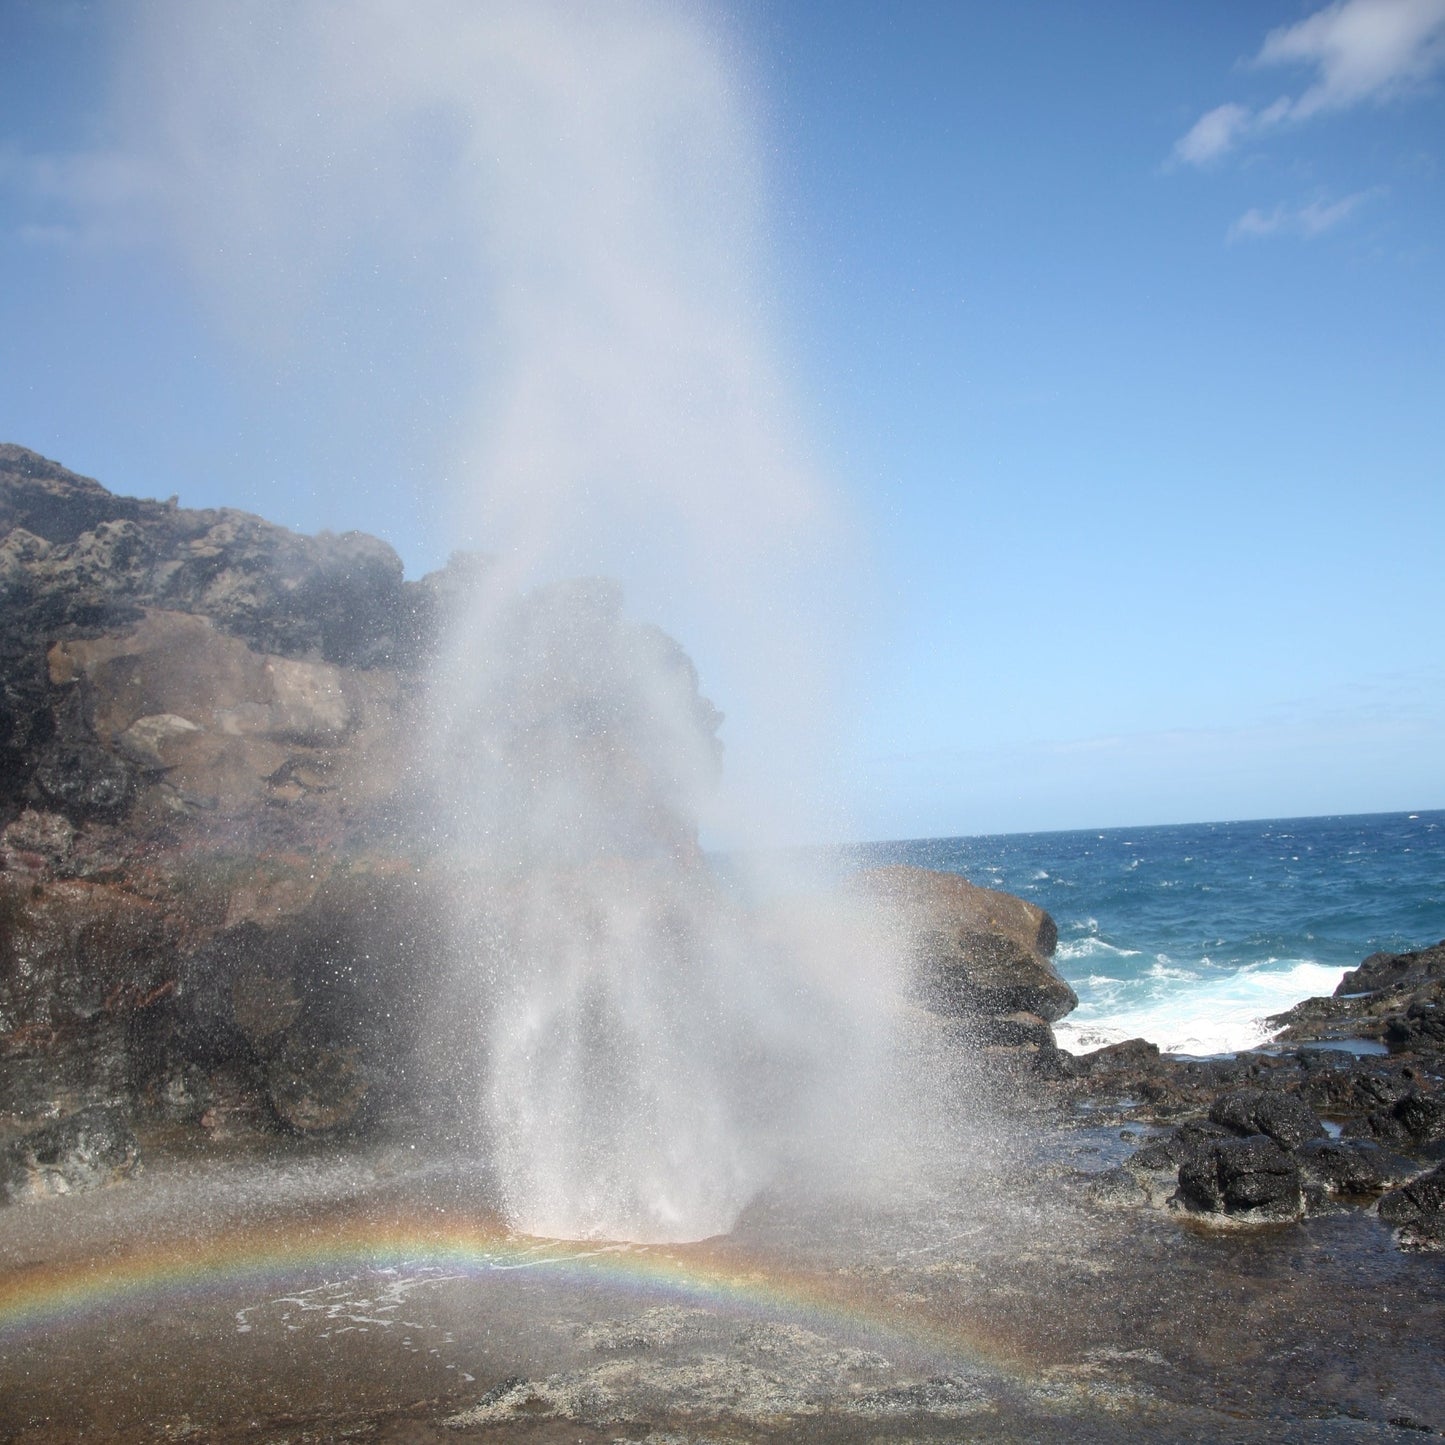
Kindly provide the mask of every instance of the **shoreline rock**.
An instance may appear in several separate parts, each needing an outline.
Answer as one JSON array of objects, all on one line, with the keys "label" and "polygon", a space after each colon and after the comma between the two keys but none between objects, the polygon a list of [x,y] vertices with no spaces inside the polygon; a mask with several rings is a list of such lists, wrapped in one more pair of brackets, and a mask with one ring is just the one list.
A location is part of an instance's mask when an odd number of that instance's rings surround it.
[{"label": "shoreline rock", "polygon": [[901,864],[862,870],[849,880],[849,894],[864,899],[878,911],[879,920],[909,970],[908,985],[919,1002],[932,1013],[963,1020],[977,1043],[1050,1052],[1055,1048],[1051,1025],[1077,1006],[1077,996],[1051,962],[1058,938],[1056,923],[1046,911],[1016,896],[976,886],[960,876]]},{"label": "shoreline rock", "polygon": [[[125,498],[20,447],[2,446],[0,462],[0,1138],[57,1116],[103,1107],[217,1136],[253,1130],[342,1135],[418,1114],[460,1117],[476,1107],[446,1078],[483,1033],[480,999],[458,980],[485,970],[456,968],[449,919],[462,892],[503,937],[512,900],[503,879],[466,877],[466,861],[439,856],[428,834],[429,786],[410,744],[424,730],[422,677],[451,609],[462,604],[486,560],[454,559],[442,573],[408,583],[391,548],[360,534],[304,538],[247,513]],[[683,650],[658,630],[627,621],[614,585],[589,579],[544,588],[517,604],[517,637],[582,637],[585,663],[573,677],[560,654],[542,677],[518,676],[486,747],[524,781],[536,761],[559,757],[556,732],[597,734],[584,781],[641,860],[662,847],[683,860],[696,856],[695,830],[626,742],[629,668],[669,678],[667,710],[695,729],[694,764],[716,768],[718,721]],[[862,876],[850,896],[885,918],[910,958],[917,1001],[960,1025],[970,1045],[1028,1058],[1054,1048],[1050,1025],[1077,1002],[1050,962],[1058,931],[1041,909],[950,875],[887,867]]]},{"label": "shoreline rock", "polygon": [[[1131,1040],[1079,1056],[1041,1056],[1036,1070],[1056,1099],[1121,1125],[1141,1124],[1169,1132],[1144,1144],[1108,1177],[1095,1182],[1090,1196],[1102,1207],[1173,1204],[1201,1222],[1270,1223],[1336,1208],[1364,1208],[1395,1224],[1400,1247],[1421,1250],[1445,1248],[1445,1221],[1434,1185],[1410,1193],[1445,1154],[1445,1051],[1435,1033],[1435,1007],[1445,968],[1445,943],[1406,954],[1375,954],[1345,976],[1334,998],[1306,1000],[1272,1021],[1284,1029],[1279,1042],[1234,1056],[1209,1059],[1176,1058],[1143,1040]],[[1274,1162],[1256,1185],[1243,1164],[1266,1155]],[[1343,1042],[1377,1039],[1387,1052],[1355,1054]],[[1291,1169],[1297,1171],[1302,1205],[1294,1211]],[[1269,1150],[1283,1151],[1287,1168]],[[1239,1139],[1260,1141],[1243,1150]]]}]

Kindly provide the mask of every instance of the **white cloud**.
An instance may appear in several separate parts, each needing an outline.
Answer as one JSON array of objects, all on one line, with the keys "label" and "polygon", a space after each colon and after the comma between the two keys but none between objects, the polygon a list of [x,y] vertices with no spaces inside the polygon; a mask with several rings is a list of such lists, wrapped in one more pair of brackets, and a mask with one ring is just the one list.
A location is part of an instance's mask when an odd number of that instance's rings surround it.
[{"label": "white cloud", "polygon": [[1186,134],[1175,145],[1174,154],[1177,159],[1193,164],[1202,165],[1214,160],[1233,148],[1240,134],[1250,126],[1253,118],[1247,106],[1227,102],[1204,114]]},{"label": "white cloud", "polygon": [[1337,0],[1298,23],[1269,32],[1252,63],[1259,67],[1290,65],[1309,67],[1315,72],[1313,82],[1298,96],[1282,96],[1269,105],[1256,109],[1236,103],[1226,103],[1206,112],[1174,146],[1173,158],[1186,163],[1202,166],[1227,154],[1246,136],[1285,122],[1301,122],[1323,112],[1346,109],[1367,101],[1384,102],[1425,84],[1445,63],[1445,0]]},{"label": "white cloud", "polygon": [[1241,240],[1266,238],[1278,235],[1292,235],[1312,239],[1334,228],[1346,220],[1374,193],[1370,191],[1361,191],[1331,202],[1316,200],[1296,207],[1283,202],[1267,211],[1254,207],[1243,214],[1230,228],[1227,239],[1232,242]]},{"label": "white cloud", "polygon": [[1324,110],[1342,109],[1370,99],[1385,100],[1425,81],[1445,60],[1445,0],[1340,0],[1295,24],[1269,33],[1255,61],[1258,65],[1297,64],[1316,68],[1315,82],[1289,106],[1289,117],[1299,121]]}]

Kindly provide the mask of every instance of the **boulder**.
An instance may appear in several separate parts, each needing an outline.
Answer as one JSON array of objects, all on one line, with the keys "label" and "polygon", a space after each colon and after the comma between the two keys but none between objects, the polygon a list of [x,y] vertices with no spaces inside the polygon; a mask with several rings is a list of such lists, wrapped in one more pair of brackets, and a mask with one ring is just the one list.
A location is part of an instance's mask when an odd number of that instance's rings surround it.
[{"label": "boulder", "polygon": [[1077,996],[1049,961],[1058,940],[1053,918],[1035,905],[1006,893],[977,887],[960,876],[903,865],[892,865],[863,871],[852,882],[853,890],[875,904],[910,966],[912,987],[926,1007],[939,1014],[1003,1021],[1011,1016],[1030,1015],[1050,1025],[1077,1006]]},{"label": "boulder", "polygon": [[1418,989],[1404,1010],[1390,1017],[1385,1024],[1385,1039],[1391,1046],[1418,1051],[1437,1051],[1445,1049],[1445,980],[1435,979]]},{"label": "boulder", "polygon": [[1212,1121],[1242,1135],[1259,1134],[1268,1136],[1285,1149],[1294,1149],[1311,1139],[1324,1137],[1326,1132],[1319,1118],[1298,1098],[1270,1089],[1246,1088],[1228,1092],[1218,1097],[1211,1106],[1209,1116]]},{"label": "boulder", "polygon": [[120,1110],[92,1107],[29,1132],[0,1152],[0,1204],[30,1203],[66,1194],[89,1192],[117,1182],[136,1170],[140,1157],[139,1147]]},{"label": "boulder", "polygon": [[1310,1042],[1357,1038],[1386,1041],[1395,1049],[1437,1054],[1445,1044],[1445,1022],[1441,1022],[1445,1001],[1445,940],[1428,948],[1402,954],[1376,953],[1345,974],[1332,997],[1308,999],[1268,1021],[1279,1030],[1277,1037],[1284,1042]]},{"label": "boulder", "polygon": [[1390,1108],[1414,1088],[1415,1084],[1404,1068],[1390,1060],[1359,1061],[1335,1051],[1301,1051],[1307,1065],[1306,1075],[1299,1088],[1300,1097],[1318,1112],[1328,1116],[1352,1116]]},{"label": "boulder", "polygon": [[1378,1205],[1379,1217],[1397,1229],[1399,1242],[1404,1248],[1437,1250],[1445,1248],[1445,1164],[1382,1196]]},{"label": "boulder", "polygon": [[1271,1138],[1258,1134],[1240,1138],[1219,1139],[1202,1147],[1179,1167],[1177,1200],[1185,1209],[1207,1215],[1226,1215],[1242,1221],[1276,1222],[1298,1219],[1303,1213],[1302,1178],[1295,1160]]},{"label": "boulder", "polygon": [[1128,1162],[1133,1167],[1150,1171],[1168,1170],[1177,1171],[1181,1165],[1223,1141],[1229,1140],[1232,1136],[1225,1128],[1207,1121],[1191,1120],[1179,1126],[1168,1134],[1150,1141],[1135,1152]]},{"label": "boulder", "polygon": [[1445,979],[1445,939],[1429,948],[1400,954],[1376,953],[1365,959],[1358,968],[1346,971],[1335,991],[1336,998],[1414,989],[1433,979]]},{"label": "boulder", "polygon": [[1372,1195],[1398,1184],[1417,1172],[1417,1166],[1370,1141],[1356,1140],[1315,1139],[1305,1142],[1295,1153],[1305,1179],[1322,1187],[1327,1194],[1360,1197]]},{"label": "boulder", "polygon": [[1390,1108],[1372,1111],[1362,1119],[1350,1120],[1345,1132],[1357,1137],[1371,1137],[1391,1142],[1409,1150],[1434,1145],[1445,1139],[1445,1102],[1439,1095],[1422,1092],[1412,1088],[1402,1093]]}]

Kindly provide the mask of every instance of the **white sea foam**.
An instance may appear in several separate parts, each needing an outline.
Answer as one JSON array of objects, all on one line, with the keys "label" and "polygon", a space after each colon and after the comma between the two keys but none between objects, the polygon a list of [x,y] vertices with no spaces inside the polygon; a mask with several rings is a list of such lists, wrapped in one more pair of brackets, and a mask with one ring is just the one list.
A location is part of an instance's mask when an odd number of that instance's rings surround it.
[{"label": "white sea foam", "polygon": [[1171,1054],[1206,1055],[1237,1052],[1268,1042],[1274,1034],[1265,1021],[1303,999],[1332,993],[1345,970],[1304,959],[1272,959],[1207,979],[1187,970],[1157,966],[1134,989],[1108,989],[1097,1000],[1087,996],[1094,979],[1088,980],[1078,1011],[1054,1027],[1059,1046],[1075,1054],[1132,1038],[1145,1038]]},{"label": "white sea foam", "polygon": [[1108,956],[1126,958],[1139,956],[1140,950],[1121,947],[1096,936],[1090,936],[1082,939],[1060,942],[1057,948],[1055,956],[1060,962],[1068,962],[1100,956]]}]

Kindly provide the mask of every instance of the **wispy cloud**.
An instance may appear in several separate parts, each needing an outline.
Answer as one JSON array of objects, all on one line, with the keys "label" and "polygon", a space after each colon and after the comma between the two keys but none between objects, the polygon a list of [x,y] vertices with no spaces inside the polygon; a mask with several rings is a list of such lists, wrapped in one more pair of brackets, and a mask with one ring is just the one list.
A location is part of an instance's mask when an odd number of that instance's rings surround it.
[{"label": "wispy cloud", "polygon": [[1367,100],[1386,100],[1426,81],[1445,61],[1445,0],[1340,0],[1300,22],[1269,32],[1256,60],[1258,65],[1297,64],[1315,68],[1316,81],[1289,105],[1288,117],[1299,121],[1322,111],[1346,108]]},{"label": "wispy cloud", "polygon": [[1252,208],[1239,217],[1230,228],[1227,239],[1231,242],[1285,235],[1312,239],[1331,230],[1345,221],[1377,192],[1368,189],[1334,201],[1316,200],[1303,205],[1291,205],[1283,202],[1268,210]]},{"label": "wispy cloud", "polygon": [[1175,144],[1171,158],[1177,163],[1201,166],[1221,159],[1249,135],[1265,132],[1283,123],[1300,123],[1322,113],[1347,109],[1368,101],[1383,103],[1423,86],[1445,65],[1445,0],[1338,0],[1298,22],[1269,32],[1252,62],[1254,67],[1299,66],[1313,70],[1313,81],[1299,94],[1282,96],[1267,106],[1256,108],[1230,102],[1207,111]]},{"label": "wispy cloud", "polygon": [[1251,127],[1253,116],[1247,107],[1234,103],[1225,103],[1204,114],[1195,124],[1175,145],[1174,154],[1177,159],[1194,165],[1204,165],[1219,158],[1233,148],[1240,136]]}]

